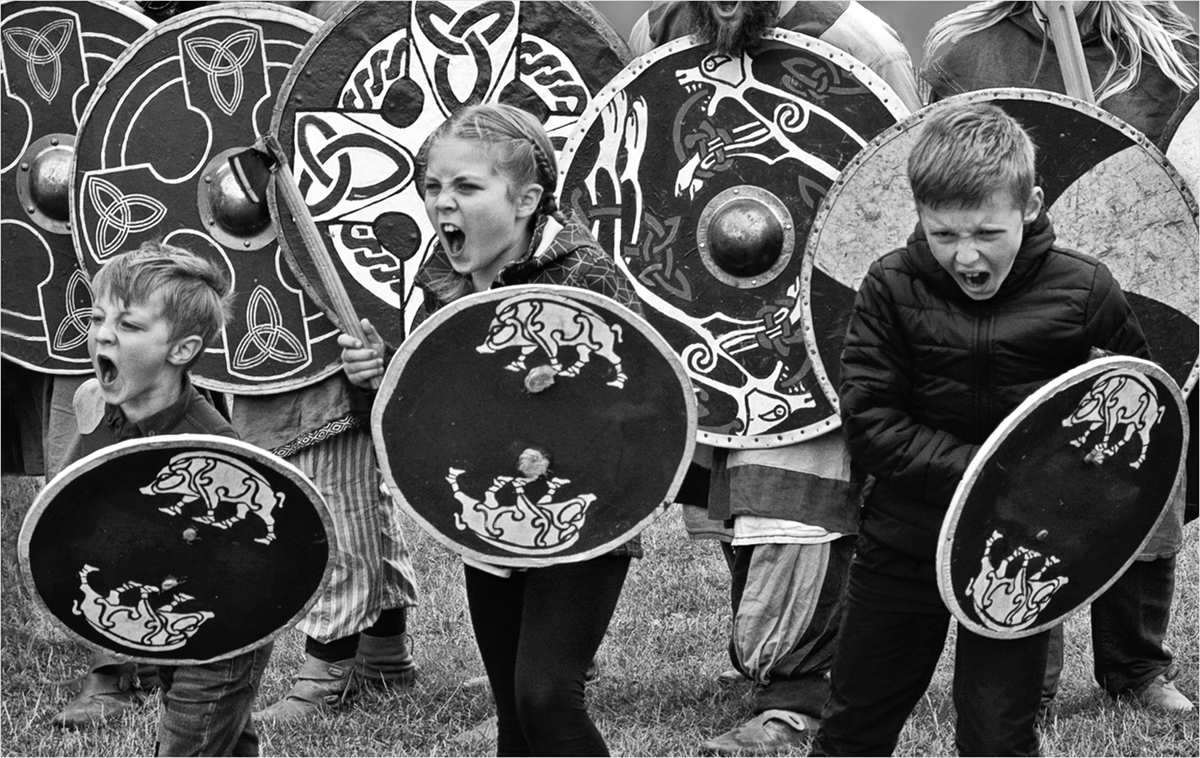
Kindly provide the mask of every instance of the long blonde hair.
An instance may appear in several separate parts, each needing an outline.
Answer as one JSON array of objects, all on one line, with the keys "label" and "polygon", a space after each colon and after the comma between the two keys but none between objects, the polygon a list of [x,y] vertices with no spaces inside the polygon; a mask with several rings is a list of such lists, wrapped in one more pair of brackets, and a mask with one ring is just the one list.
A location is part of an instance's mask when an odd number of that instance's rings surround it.
[{"label": "long blonde hair", "polygon": [[[1111,58],[1111,63],[1095,94],[1097,103],[1129,89],[1137,82],[1145,56],[1151,58],[1165,75],[1185,93],[1196,87],[1198,80],[1196,64],[1189,59],[1187,53],[1195,53],[1197,46],[1188,17],[1179,11],[1170,0],[1107,0],[1103,2],[1089,2],[1080,21],[1086,26],[1089,21],[1094,23]],[[930,30],[924,44],[924,59],[929,62],[938,49],[1006,19],[1029,11],[1035,4],[1027,1],[989,0],[972,4],[941,19]],[[1043,41],[1043,54],[1048,41]]]}]

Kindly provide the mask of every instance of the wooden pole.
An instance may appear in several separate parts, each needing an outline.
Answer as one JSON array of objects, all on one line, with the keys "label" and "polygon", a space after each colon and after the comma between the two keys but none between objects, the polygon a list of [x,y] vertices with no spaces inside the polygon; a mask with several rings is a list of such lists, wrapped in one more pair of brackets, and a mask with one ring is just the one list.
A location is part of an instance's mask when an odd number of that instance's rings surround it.
[{"label": "wooden pole", "polygon": [[1078,30],[1074,8],[1075,0],[1048,0],[1043,4],[1046,10],[1051,36],[1055,45],[1067,93],[1073,97],[1094,104],[1095,100]]}]

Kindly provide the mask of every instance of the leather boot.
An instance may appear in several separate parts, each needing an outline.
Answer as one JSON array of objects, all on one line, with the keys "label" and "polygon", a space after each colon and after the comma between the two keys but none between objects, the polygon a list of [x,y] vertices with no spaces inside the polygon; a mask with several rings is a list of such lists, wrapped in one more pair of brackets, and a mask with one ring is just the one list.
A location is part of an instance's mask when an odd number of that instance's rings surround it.
[{"label": "leather boot", "polygon": [[265,709],[254,713],[253,717],[259,721],[282,722],[302,720],[314,717],[323,710],[336,708],[352,699],[357,688],[354,679],[354,659],[347,659],[330,664],[306,654],[305,660],[292,687],[284,697]]},{"label": "leather boot", "polygon": [[362,633],[359,642],[356,669],[363,681],[374,686],[394,687],[403,686],[410,686],[416,681],[417,669],[409,649],[407,633],[386,637],[377,637]]},{"label": "leather boot", "polygon": [[91,670],[79,680],[79,691],[66,707],[51,719],[52,726],[68,728],[83,728],[101,725],[138,705],[143,701],[137,685],[137,663],[115,664],[94,658]]}]

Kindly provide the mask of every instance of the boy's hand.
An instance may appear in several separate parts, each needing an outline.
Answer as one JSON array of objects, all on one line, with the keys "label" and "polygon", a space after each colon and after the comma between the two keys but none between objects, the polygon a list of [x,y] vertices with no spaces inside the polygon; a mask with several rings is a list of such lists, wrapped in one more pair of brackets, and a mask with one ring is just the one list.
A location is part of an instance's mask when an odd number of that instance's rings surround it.
[{"label": "boy's hand", "polygon": [[384,363],[385,343],[367,319],[362,319],[361,323],[367,344],[348,334],[343,333],[338,336],[337,343],[343,348],[341,357],[344,371],[350,382],[361,388],[367,389],[371,388],[371,379],[383,375]]}]

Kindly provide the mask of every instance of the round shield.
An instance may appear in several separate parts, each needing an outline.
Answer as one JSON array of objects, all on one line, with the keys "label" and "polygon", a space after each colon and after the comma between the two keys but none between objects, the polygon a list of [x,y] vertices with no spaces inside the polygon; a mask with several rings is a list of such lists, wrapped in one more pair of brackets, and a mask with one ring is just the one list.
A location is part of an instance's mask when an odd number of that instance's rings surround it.
[{"label": "round shield", "polygon": [[1194,196],[1200,186],[1200,112],[1196,108],[1198,89],[1194,88],[1184,99],[1169,122],[1160,139],[1159,146],[1184,179]]},{"label": "round shield", "polygon": [[1026,637],[1058,624],[1106,590],[1135,559],[1183,481],[1188,432],[1183,398],[1174,380],[1154,363],[1134,358],[1103,358],[1072,370],[1032,394],[991,434],[968,467],[943,523],[937,553],[939,592],[961,624],[979,634],[999,638]]},{"label": "round shield", "polygon": [[322,496],[304,474],[287,462],[245,442],[210,435],[167,435],[118,443],[77,461],[54,478],[37,497],[19,533],[19,558],[25,577],[39,602],[70,636],[90,646],[135,659],[172,665],[189,665],[231,657],[264,644],[305,615],[328,580],[336,547],[335,534]]},{"label": "round shield", "polygon": [[235,301],[221,339],[192,369],[197,386],[243,394],[267,394],[306,386],[340,370],[336,328],[306,294],[284,261],[265,198],[240,182],[228,159],[250,147],[269,127],[270,107],[298,51],[318,26],[316,19],[285,7],[264,3],[233,3],[200,8],[169,19],[141,38],[116,61],[89,105],[79,130],[70,206],[81,264],[92,273],[113,256],[154,238],[184,248],[220,264],[232,279]]},{"label": "round shield", "polygon": [[92,369],[85,342],[92,299],[86,275],[81,271],[70,234],[69,199],[72,160],[78,126],[93,89],[118,56],[154,24],[145,16],[109,0],[86,2],[5,2],[0,25],[0,111],[4,126],[0,134],[0,240],[0,280],[3,284],[3,310],[0,314],[0,350],[5,358],[40,372],[56,374],[88,374]]},{"label": "round shield", "polygon": [[465,297],[442,308],[412,333],[388,367],[372,413],[372,430],[385,479],[405,511],[441,543],[466,556],[495,565],[526,567],[585,560],[622,545],[662,513],[681,483],[695,445],[696,411],[690,381],[670,347],[642,319],[614,301],[585,290],[548,284],[504,287]]},{"label": "round shield", "polygon": [[804,321],[801,304],[808,292],[802,276],[805,242],[819,202],[850,160],[867,142],[908,112],[885,82],[853,57],[815,39],[776,28],[753,53],[736,58],[716,54],[690,37],[675,40],[640,57],[606,87],[564,150],[561,171],[562,203],[587,215],[601,243],[631,275],[651,322],[679,353],[699,393],[700,441],[724,447],[768,447],[789,444],[838,427],[836,395],[813,355],[813,332],[835,328],[831,323]]},{"label": "round shield", "polygon": [[[306,203],[324,239],[334,265],[359,316],[368,318],[389,344],[400,344],[422,299],[412,294],[415,275],[436,238],[414,181],[415,157],[425,138],[451,114],[472,103],[503,102],[521,107],[540,117],[557,150],[605,83],[618,73],[630,56],[626,44],[589,2],[349,2],[322,26],[298,57],[277,102],[273,125]],[[306,253],[300,230],[277,194],[269,196],[288,258],[301,281],[318,302],[330,304],[316,265]]]},{"label": "round shield", "polygon": [[[1023,89],[992,89],[956,96],[952,101],[993,102],[1021,122],[1036,144],[1038,179],[1059,245],[1096,256],[1112,270],[1138,317],[1155,359],[1186,392],[1195,384],[1200,343],[1200,259],[1197,254],[1197,209],[1193,196],[1163,155],[1139,132],[1096,106],[1046,91]],[[813,297],[806,305],[813,319],[848,321],[859,285],[874,259],[904,244],[918,220],[907,176],[906,161],[922,125],[936,105],[922,110],[879,136],[858,155],[826,196],[812,228],[806,264],[813,268]],[[831,377],[838,377],[845,330],[837,330],[818,340],[815,359]],[[822,299],[817,290],[818,271],[824,271],[833,284]]]}]

